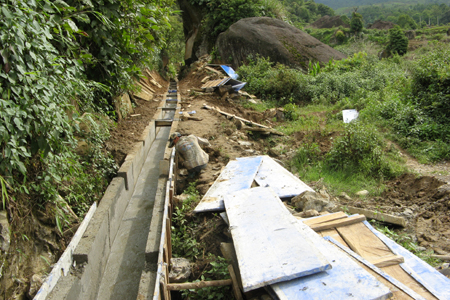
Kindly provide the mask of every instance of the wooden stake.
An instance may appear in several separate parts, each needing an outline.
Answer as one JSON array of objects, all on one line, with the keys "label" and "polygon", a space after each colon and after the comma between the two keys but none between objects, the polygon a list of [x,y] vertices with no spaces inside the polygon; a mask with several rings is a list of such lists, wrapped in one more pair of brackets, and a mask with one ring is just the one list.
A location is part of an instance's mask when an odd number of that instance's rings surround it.
[{"label": "wooden stake", "polygon": [[229,265],[228,268],[232,281],[233,282],[232,287],[233,293],[236,299],[237,300],[243,300],[242,294],[241,294],[238,282],[232,265]]},{"label": "wooden stake", "polygon": [[225,280],[204,281],[203,281],[187,283],[171,284],[167,284],[167,290],[176,290],[195,289],[200,289],[206,287],[219,286],[223,286],[232,285],[232,279],[227,279]]}]

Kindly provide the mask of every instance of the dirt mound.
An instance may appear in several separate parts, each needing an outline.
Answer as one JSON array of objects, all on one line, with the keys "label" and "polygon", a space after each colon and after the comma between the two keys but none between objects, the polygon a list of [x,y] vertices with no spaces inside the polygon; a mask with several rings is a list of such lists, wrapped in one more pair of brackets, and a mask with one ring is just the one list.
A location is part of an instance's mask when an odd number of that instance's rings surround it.
[{"label": "dirt mound", "polygon": [[368,29],[373,29],[388,30],[394,27],[397,24],[387,21],[378,20],[374,22]]},{"label": "dirt mound", "polygon": [[405,233],[410,237],[410,241],[418,243],[422,250],[431,249],[437,254],[448,255],[450,251],[450,183],[441,180],[435,177],[425,176],[416,177],[412,174],[406,174],[398,178],[387,183],[386,188],[380,197],[362,201],[357,199],[344,203],[346,205],[361,207],[372,210],[404,217],[408,221],[407,226],[403,231],[399,231],[400,235]]},{"label": "dirt mound", "polygon": [[249,55],[268,57],[274,62],[280,63],[292,67],[306,69],[310,61],[316,62],[327,63],[331,59],[342,59],[347,56],[323,43],[306,33],[293,26],[292,26],[281,20],[265,17],[255,17],[242,19],[235,23],[225,32],[220,34],[216,44],[217,51],[222,63],[232,63],[233,67],[236,68],[245,63]]},{"label": "dirt mound", "polygon": [[346,28],[350,28],[350,25],[345,23],[344,22],[341,18],[340,16],[331,16],[325,15],[313,23],[312,22],[311,27],[320,29],[323,28],[330,28],[342,26]]}]

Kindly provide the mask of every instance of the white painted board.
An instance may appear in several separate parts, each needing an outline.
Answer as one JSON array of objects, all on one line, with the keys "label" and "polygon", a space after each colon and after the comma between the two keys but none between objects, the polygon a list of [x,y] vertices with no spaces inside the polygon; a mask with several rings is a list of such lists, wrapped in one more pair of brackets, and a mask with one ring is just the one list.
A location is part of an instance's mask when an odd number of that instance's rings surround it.
[{"label": "white painted board", "polygon": [[195,213],[210,211],[224,211],[224,206],[223,199],[225,195],[241,190],[250,188],[253,182],[262,160],[262,156],[257,156],[255,157],[251,157],[241,158],[237,160],[230,161],[217,179],[207,192],[194,210]]},{"label": "white painted board", "polygon": [[373,299],[382,300],[390,298],[392,294],[389,289],[361,267],[347,255],[336,247],[322,238],[309,227],[299,227],[299,228],[313,243],[316,248],[331,262],[332,268],[323,272],[289,281],[282,282],[271,285],[272,290],[276,293],[280,300],[333,300],[337,299],[341,300],[368,299]]},{"label": "white painted board", "polygon": [[280,199],[271,188],[257,187],[236,192],[226,196],[224,201],[230,225],[230,229],[234,243],[243,285],[244,293],[267,285],[317,273],[329,269],[331,266],[322,254],[296,226],[308,227],[303,224],[298,225],[297,219],[291,215]]},{"label": "white painted board", "polygon": [[255,179],[259,186],[266,187],[270,186],[276,193],[280,198],[293,197],[298,195],[306,191],[310,191],[314,192],[314,190],[307,185],[294,175],[271,158],[268,156],[263,156],[262,162]]}]

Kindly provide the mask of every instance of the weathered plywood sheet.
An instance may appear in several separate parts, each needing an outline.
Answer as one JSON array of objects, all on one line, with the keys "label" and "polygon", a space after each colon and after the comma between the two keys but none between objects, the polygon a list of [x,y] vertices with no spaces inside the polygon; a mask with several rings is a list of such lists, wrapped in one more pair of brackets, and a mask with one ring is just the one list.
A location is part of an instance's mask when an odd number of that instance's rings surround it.
[{"label": "weathered plywood sheet", "polygon": [[328,214],[321,216],[319,216],[302,220],[303,223],[309,226],[317,224],[320,224],[348,217],[348,216],[346,213],[342,212],[335,212],[337,213]]},{"label": "weathered plywood sheet", "polygon": [[217,87],[223,85],[229,81],[230,80],[229,76],[228,78],[224,78],[216,80],[208,81],[200,88]]},{"label": "weathered plywood sheet", "polygon": [[238,159],[239,160],[230,161],[196,207],[194,211],[195,213],[209,211],[224,211],[223,197],[228,194],[241,190],[250,188],[253,182],[262,160],[261,155],[256,157],[250,157]]},{"label": "weathered plywood sheet", "polygon": [[281,300],[308,300],[315,299],[320,300],[329,299],[338,300],[347,299],[388,299],[392,295],[389,289],[361,267],[347,255],[328,242],[321,238],[310,229],[308,233],[315,246],[331,262],[332,268],[323,272],[289,281],[278,283],[270,286]]},{"label": "weathered plywood sheet", "polygon": [[288,197],[292,197],[300,194],[306,191],[315,191],[283,167],[268,156],[263,156],[263,160],[260,168],[256,176],[255,181],[261,186],[265,187],[270,186],[276,193],[280,198]]},{"label": "weathered plywood sheet", "polygon": [[371,262],[379,259],[385,257],[389,257],[393,255],[392,251],[378,238],[361,222],[358,223],[338,228],[335,228],[351,249],[363,258]]},{"label": "weathered plywood sheet", "polygon": [[[230,225],[230,229],[237,254],[244,292],[275,283],[293,279],[313,274],[329,269],[330,265],[323,255],[297,227],[297,220],[288,211],[279,198],[271,188],[258,187],[237,192],[226,196],[224,201]],[[305,229],[306,225],[301,224]]]},{"label": "weathered plywood sheet", "polygon": [[400,265],[405,271],[411,275],[414,279],[420,283],[432,294],[439,299],[450,299],[450,280],[419,258],[378,231],[371,226],[366,220],[364,224],[385,244],[397,255],[400,255],[404,257],[405,263]]}]

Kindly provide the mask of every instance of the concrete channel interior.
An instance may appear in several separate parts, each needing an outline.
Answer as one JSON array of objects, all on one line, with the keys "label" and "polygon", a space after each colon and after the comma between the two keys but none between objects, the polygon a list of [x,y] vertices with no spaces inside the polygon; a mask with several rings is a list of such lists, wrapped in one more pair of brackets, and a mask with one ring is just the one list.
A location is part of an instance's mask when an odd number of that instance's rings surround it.
[{"label": "concrete channel interior", "polygon": [[[58,276],[56,284],[49,284],[54,276],[50,276],[36,296],[36,300],[47,299],[153,299],[162,222],[167,175],[163,167],[167,161],[163,161],[167,155],[166,147],[171,131],[175,130],[180,101],[176,83],[172,82],[169,86],[169,93],[165,95],[158,111],[141,138],[142,142],[137,143],[134,152],[128,155],[116,178],[114,178],[106,191],[86,229],[81,233],[82,238],[73,251],[71,249],[72,265],[71,270],[67,276]],[[149,268],[153,270],[143,289],[143,275],[148,274]],[[51,274],[61,273],[57,264]]]}]

